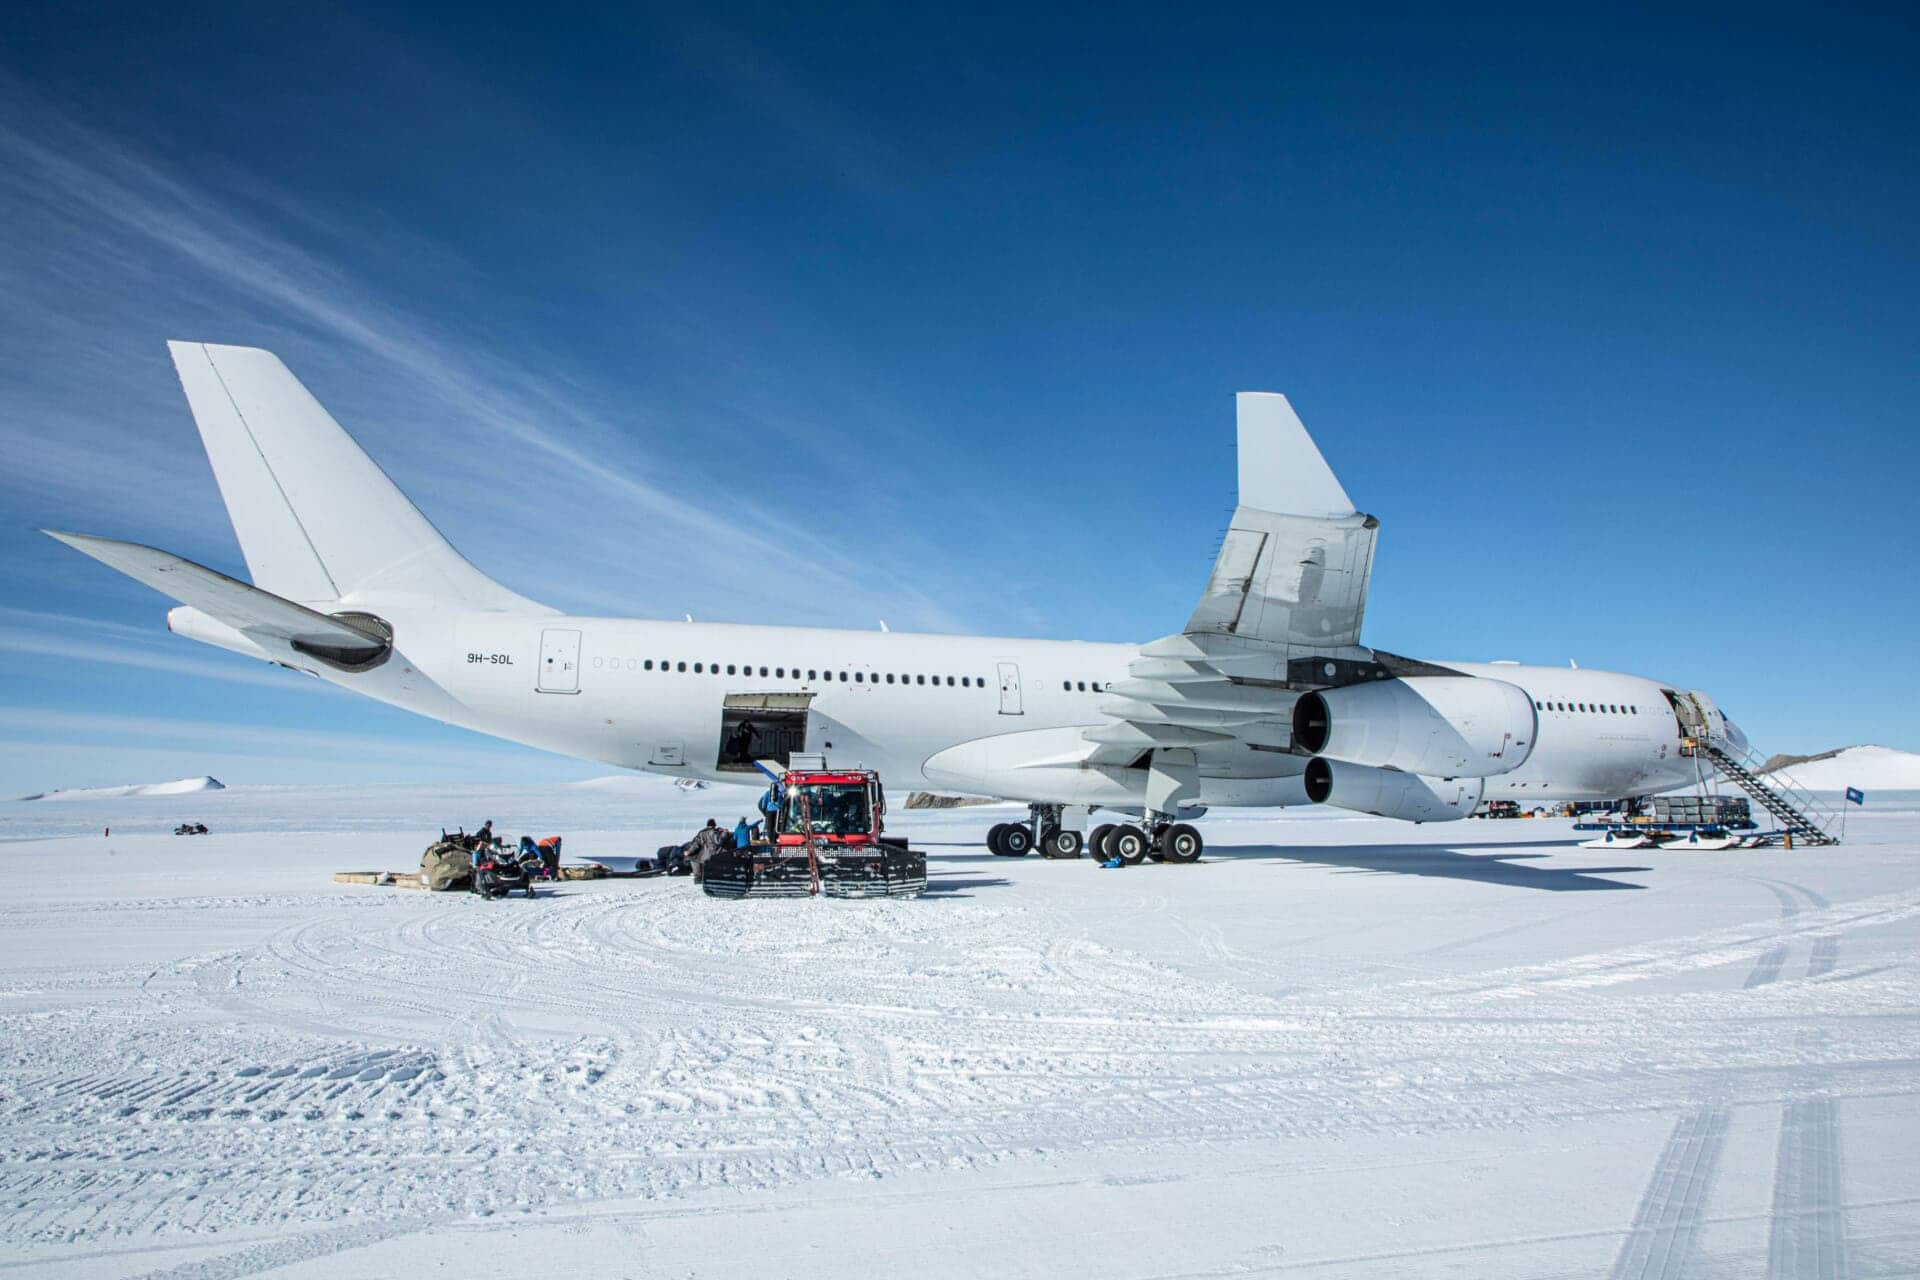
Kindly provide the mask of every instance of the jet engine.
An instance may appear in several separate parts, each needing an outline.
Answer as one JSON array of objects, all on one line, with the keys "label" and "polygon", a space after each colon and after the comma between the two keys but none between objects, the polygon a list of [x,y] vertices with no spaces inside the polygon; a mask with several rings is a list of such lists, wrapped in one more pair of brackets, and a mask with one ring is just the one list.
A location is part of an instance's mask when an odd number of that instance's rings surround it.
[{"label": "jet engine", "polygon": [[1532,699],[1523,689],[1504,681],[1469,677],[1417,677],[1360,684],[1308,693],[1297,699],[1292,717],[1295,749],[1345,762],[1433,777],[1485,777],[1509,772],[1526,762],[1535,740],[1536,714]]},{"label": "jet engine", "polygon": [[1304,776],[1305,792],[1311,802],[1413,822],[1451,821],[1468,817],[1481,802],[1485,780],[1476,777],[1444,780],[1391,770],[1354,765],[1317,757],[1308,762]]}]

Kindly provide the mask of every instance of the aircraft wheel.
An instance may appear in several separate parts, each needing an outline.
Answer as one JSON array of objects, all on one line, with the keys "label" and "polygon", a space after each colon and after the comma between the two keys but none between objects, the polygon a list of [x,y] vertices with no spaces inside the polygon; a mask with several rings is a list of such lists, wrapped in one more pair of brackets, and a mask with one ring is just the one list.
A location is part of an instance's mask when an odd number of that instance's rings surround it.
[{"label": "aircraft wheel", "polygon": [[1049,858],[1064,859],[1076,859],[1081,857],[1085,841],[1080,832],[1062,829],[1051,833],[1046,843],[1045,853]]},{"label": "aircraft wheel", "polygon": [[1112,824],[1102,824],[1094,827],[1087,839],[1088,851],[1095,860],[1105,862],[1111,855],[1107,846],[1108,839],[1116,827]]},{"label": "aircraft wheel", "polygon": [[1160,848],[1166,861],[1184,864],[1198,861],[1203,851],[1204,843],[1198,831],[1189,824],[1179,823],[1171,826],[1161,835]]},{"label": "aircraft wheel", "polygon": [[1137,865],[1144,860],[1150,848],[1150,842],[1144,831],[1130,824],[1116,826],[1108,838],[1108,852],[1110,856],[1118,856],[1125,865]]},{"label": "aircraft wheel", "polygon": [[990,852],[997,856],[1007,856],[1002,846],[1001,839],[1009,824],[1000,823],[992,826],[987,834],[986,845]]},{"label": "aircraft wheel", "polygon": [[1005,856],[1016,857],[1024,857],[1032,850],[1034,842],[1032,830],[1023,824],[1015,823],[1006,825],[1001,834],[1000,850]]}]

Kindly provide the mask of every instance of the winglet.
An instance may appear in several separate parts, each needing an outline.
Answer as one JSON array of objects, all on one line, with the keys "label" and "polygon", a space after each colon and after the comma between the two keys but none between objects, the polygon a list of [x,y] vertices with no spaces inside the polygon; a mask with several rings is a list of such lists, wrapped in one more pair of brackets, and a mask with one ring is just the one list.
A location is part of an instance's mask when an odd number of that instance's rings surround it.
[{"label": "winglet", "polygon": [[1238,434],[1239,504],[1259,510],[1315,517],[1342,517],[1354,515],[1356,509],[1284,394],[1264,392],[1241,392],[1236,395]]}]

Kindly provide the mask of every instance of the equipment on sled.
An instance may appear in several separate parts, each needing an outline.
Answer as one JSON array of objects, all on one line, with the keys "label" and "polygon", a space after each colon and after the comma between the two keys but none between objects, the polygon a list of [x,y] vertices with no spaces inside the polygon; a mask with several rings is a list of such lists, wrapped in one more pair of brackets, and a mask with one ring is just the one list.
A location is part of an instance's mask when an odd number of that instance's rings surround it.
[{"label": "equipment on sled", "polygon": [[504,897],[516,890],[524,891],[529,899],[535,896],[534,881],[541,871],[541,861],[537,852],[530,856],[496,847],[487,847],[475,852],[472,879],[472,891],[486,899]]},{"label": "equipment on sled", "polygon": [[911,850],[905,840],[882,835],[886,800],[878,773],[870,770],[831,770],[818,757],[806,767],[777,772],[765,763],[755,762],[772,783],[761,810],[769,816],[760,836],[744,846],[708,855],[701,884],[706,895],[725,898],[826,897],[918,897],[927,884],[925,854]]}]

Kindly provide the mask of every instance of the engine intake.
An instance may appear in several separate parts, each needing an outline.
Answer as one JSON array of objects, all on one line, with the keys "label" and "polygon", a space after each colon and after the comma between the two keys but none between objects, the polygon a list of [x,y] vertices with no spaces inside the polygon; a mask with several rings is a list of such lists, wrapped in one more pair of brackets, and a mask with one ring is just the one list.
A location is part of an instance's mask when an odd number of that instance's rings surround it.
[{"label": "engine intake", "polygon": [[1483,778],[1438,779],[1385,769],[1348,764],[1317,757],[1308,762],[1304,777],[1305,792],[1311,802],[1417,823],[1459,820],[1471,814],[1481,801],[1485,786]]},{"label": "engine intake", "polygon": [[1504,681],[1462,676],[1395,679],[1307,693],[1298,698],[1293,711],[1293,743],[1297,750],[1359,765],[1443,778],[1491,776],[1508,772],[1524,764],[1534,745],[1536,722],[1534,702],[1524,690]]}]

